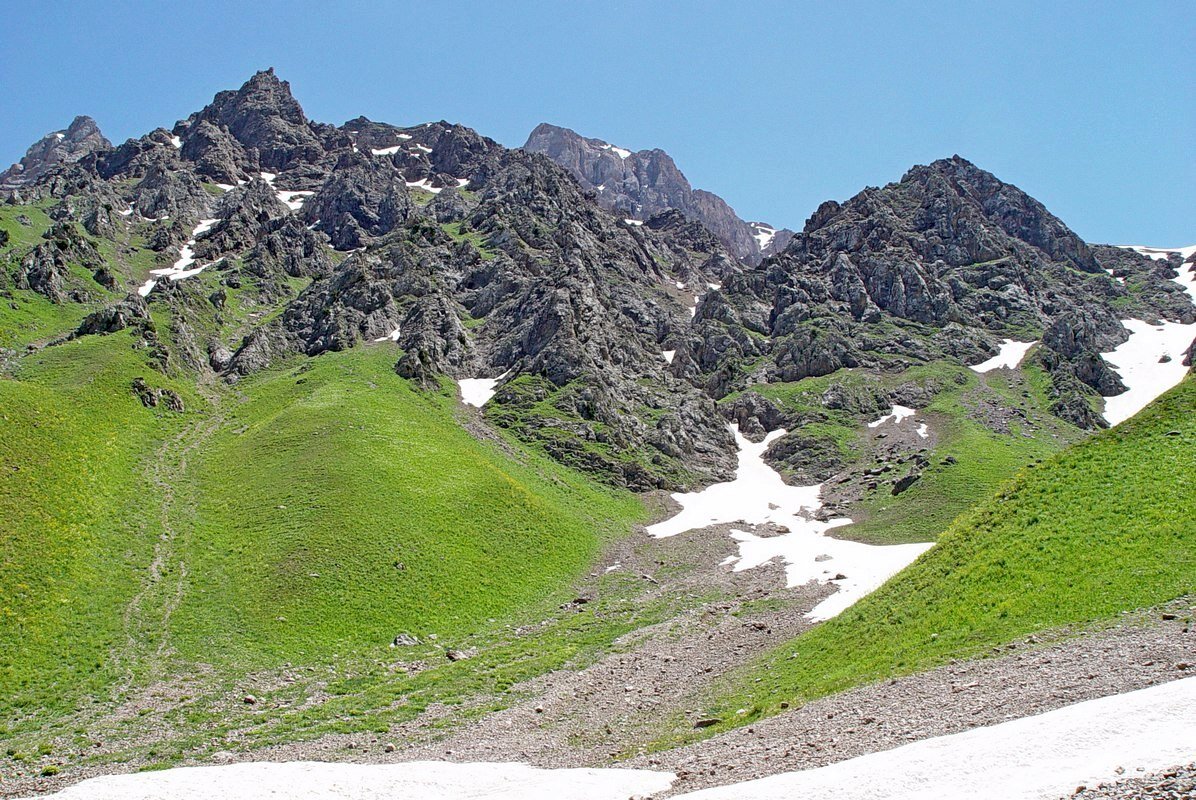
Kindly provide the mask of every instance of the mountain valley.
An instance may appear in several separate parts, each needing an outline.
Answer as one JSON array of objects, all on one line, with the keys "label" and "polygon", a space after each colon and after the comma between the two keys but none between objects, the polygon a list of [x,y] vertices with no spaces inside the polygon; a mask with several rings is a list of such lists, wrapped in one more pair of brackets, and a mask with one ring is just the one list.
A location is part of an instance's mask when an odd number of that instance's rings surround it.
[{"label": "mountain valley", "polygon": [[644,794],[665,797],[809,769],[1187,679],[1196,663],[1196,377],[1196,250],[1087,243],[1035,199],[957,154],[910,168],[895,181],[821,204],[798,230],[741,219],[720,196],[694,188],[663,149],[631,151],[545,123],[515,150],[457,123],[315,122],[270,68],[182,120],[114,146],[88,116],[40,140],[0,178],[0,723],[0,797],[26,797],[64,790],[86,778],[176,767],[254,762],[518,762],[536,767],[651,770]]}]

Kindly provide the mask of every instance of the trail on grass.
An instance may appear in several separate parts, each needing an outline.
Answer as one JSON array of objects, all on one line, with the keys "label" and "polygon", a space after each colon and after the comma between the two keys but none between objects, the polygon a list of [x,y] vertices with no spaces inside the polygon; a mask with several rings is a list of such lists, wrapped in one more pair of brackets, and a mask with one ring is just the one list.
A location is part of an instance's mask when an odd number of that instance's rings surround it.
[{"label": "trail on grass", "polygon": [[139,590],[125,608],[122,615],[125,644],[114,656],[126,675],[117,692],[124,695],[140,674],[154,680],[166,675],[165,663],[171,652],[169,628],[170,618],[181,602],[187,586],[187,566],[178,546],[193,530],[196,501],[194,488],[187,478],[188,460],[224,423],[225,418],[220,409],[221,398],[206,379],[196,386],[211,408],[210,413],[191,422],[157,449],[146,469],[150,490],[147,502],[156,504],[161,529]]}]

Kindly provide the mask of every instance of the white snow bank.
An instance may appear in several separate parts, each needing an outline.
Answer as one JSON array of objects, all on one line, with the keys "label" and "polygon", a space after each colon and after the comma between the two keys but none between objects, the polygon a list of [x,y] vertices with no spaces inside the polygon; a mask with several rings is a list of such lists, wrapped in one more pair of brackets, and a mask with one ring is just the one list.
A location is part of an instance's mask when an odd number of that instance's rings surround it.
[{"label": "white snow bank", "polygon": [[665,350],[667,351],[662,351],[662,355],[665,361],[670,364],[673,363],[674,358],[677,350]]},{"label": "white snow bank", "polygon": [[[193,248],[197,237],[208,231],[219,219],[206,219],[200,221],[198,225],[194,228],[190,237],[180,250],[180,257],[171,267],[151,270],[150,274],[164,277],[176,281],[199,274],[210,264],[193,267],[195,261]],[[157,284],[158,280],[150,278],[137,290],[138,294],[144,297],[148,295]]]},{"label": "white snow bank", "polygon": [[380,765],[304,762],[258,762],[206,767],[189,767],[89,779],[49,797],[65,800],[210,800],[215,797],[242,800],[378,800],[396,798],[423,800],[624,800],[633,795],[648,795],[668,789],[675,777],[672,773],[624,769],[539,769],[517,763],[484,763],[414,762]]},{"label": "white snow bank", "polygon": [[626,224],[634,226],[641,226],[645,223],[641,220],[627,218],[623,220]]},{"label": "white snow bank", "polygon": [[433,152],[433,148],[429,147],[419,143],[413,143],[412,147],[416,148],[416,150],[426,154],[429,154]]},{"label": "white snow bank", "polygon": [[397,342],[400,337],[401,328],[396,327],[392,332],[385,336],[379,337],[374,340],[376,342],[390,341]]},{"label": "white snow bank", "polygon": [[752,223],[752,227],[755,232],[753,235],[757,242],[760,251],[763,252],[772,242],[775,238],[777,231],[772,227],[759,223]]},{"label": "white snow bank", "polygon": [[878,427],[891,419],[894,424],[900,424],[904,419],[914,416],[917,412],[913,409],[900,405],[894,405],[889,413],[874,421],[868,423],[868,428],[874,428]]},{"label": "white snow bank", "polygon": [[424,178],[417,181],[405,183],[410,188],[418,188],[438,195],[443,189],[442,187],[436,187],[432,186],[430,180],[426,178]]},{"label": "white snow bank", "polygon": [[277,191],[277,198],[292,210],[299,210],[303,204],[307,197],[314,195],[314,191]]},{"label": "white snow bank", "polygon": [[928,425],[925,423],[920,423],[916,431],[917,435],[921,438],[926,440],[928,437]]},{"label": "white snow bank", "polygon": [[388,156],[397,153],[402,147],[398,145],[377,149],[371,149],[371,153],[376,156]]},{"label": "white snow bank", "polygon": [[171,134],[170,139],[171,144],[177,149],[181,150],[182,144],[180,137]]},{"label": "white snow bank", "polygon": [[986,373],[999,368],[1007,368],[1012,369],[1017,367],[1029,349],[1036,342],[1020,342],[1010,339],[1006,339],[1001,344],[997,355],[979,364],[972,365],[971,369],[978,373]]},{"label": "white snow bank", "polygon": [[1077,786],[1117,780],[1120,766],[1128,777],[1192,761],[1196,756],[1196,678],[1187,678],[1132,692],[1079,703],[1050,712],[948,736],[937,737],[823,767],[680,795],[676,800],[948,800],[1050,800],[1071,795]]},{"label": "white snow bank", "polygon": [[[1196,337],[1196,323],[1186,325],[1176,322],[1163,321],[1158,325],[1151,325],[1143,321],[1131,319],[1121,321],[1130,332],[1129,339],[1111,351],[1101,354],[1121,378],[1127,389],[1123,394],[1105,398],[1104,416],[1111,426],[1131,417],[1159,396],[1179,383],[1188,371],[1182,362],[1188,348]],[[1170,250],[1137,246],[1129,247],[1153,258],[1165,259],[1168,253],[1177,252],[1185,259],[1196,253],[1196,245]],[[1189,264],[1183,264],[1175,281],[1196,301],[1196,274]]]},{"label": "white snow bank", "polygon": [[458,381],[463,402],[470,405],[480,408],[495,394],[497,384],[509,374],[509,370],[495,378],[484,378],[462,379]]},{"label": "white snow bank", "polygon": [[851,523],[847,517],[824,521],[808,518],[821,507],[821,485],[790,486],[762,458],[769,444],[785,433],[784,429],[771,432],[759,445],[748,441],[734,424],[731,428],[739,448],[738,465],[734,481],[715,484],[697,492],[672,494],[683,510],[671,518],[647,527],[648,534],[662,538],[715,524],[739,522],[751,525],[773,524],[789,528],[789,533],[762,538],[736,529],[730,533],[739,544],[739,555],[733,560],[735,572],[746,570],[779,558],[785,563],[787,585],[791,587],[813,581],[832,582],[840,589],[809,612],[808,619],[828,620],[874,589],[929,548],[931,544],[874,546],[827,537],[825,531]]},{"label": "white snow bank", "polygon": [[[1104,416],[1111,425],[1115,425],[1133,416],[1164,392],[1180,383],[1188,371],[1182,362],[1187,349],[1196,337],[1196,323],[1186,325],[1164,321],[1159,326],[1132,319],[1121,322],[1131,333],[1129,339],[1113,350],[1102,355],[1118,374],[1128,389],[1121,394],[1105,398]],[[1165,363],[1160,363],[1160,358],[1170,357]]]},{"label": "white snow bank", "polygon": [[631,151],[608,144],[604,144],[600,149],[613,152],[623,159],[625,159],[631,155]]},{"label": "white snow bank", "polygon": [[1160,248],[1148,246],[1132,245],[1122,245],[1123,249],[1129,249],[1156,260],[1166,260],[1170,253],[1178,253],[1182,260],[1186,260],[1194,253],[1196,253],[1196,245],[1192,245],[1174,248]]}]

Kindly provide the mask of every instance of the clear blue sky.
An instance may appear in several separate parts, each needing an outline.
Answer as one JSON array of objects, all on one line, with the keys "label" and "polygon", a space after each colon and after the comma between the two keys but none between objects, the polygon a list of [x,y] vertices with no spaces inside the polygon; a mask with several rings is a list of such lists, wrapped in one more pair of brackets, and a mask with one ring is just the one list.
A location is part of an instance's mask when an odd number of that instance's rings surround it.
[{"label": "clear blue sky", "polygon": [[743,217],[799,227],[824,198],[845,199],[863,187],[896,180],[911,165],[958,153],[1036,196],[1088,240],[1173,246],[1196,241],[1196,3],[1187,2],[950,2],[944,3],[552,2],[178,2],[18,3],[5,8],[4,44],[0,49],[0,162],[11,163],[40,135],[65,126],[76,113],[90,113],[114,142],[172,123],[204,105],[220,89],[238,87],[254,70],[273,65],[314,120],[338,123],[359,115],[402,125],[444,118],[468,125],[508,146],[520,146],[538,121],[554,122],[632,149],[660,147],[671,153],[694,185],[723,195]]}]

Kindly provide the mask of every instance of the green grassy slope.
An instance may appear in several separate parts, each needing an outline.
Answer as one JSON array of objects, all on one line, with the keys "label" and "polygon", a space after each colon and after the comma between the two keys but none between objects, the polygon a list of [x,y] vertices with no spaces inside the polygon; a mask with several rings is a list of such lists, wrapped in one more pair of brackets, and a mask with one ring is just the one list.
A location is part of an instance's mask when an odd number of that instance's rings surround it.
[{"label": "green grassy slope", "polygon": [[[930,464],[914,487],[894,497],[885,484],[852,507],[853,525],[836,530],[836,536],[880,544],[934,541],[961,511],[983,500],[1026,464],[1048,457],[1084,434],[1048,413],[1047,380],[1041,369],[1029,363],[1016,371],[997,371],[982,376],[965,367],[941,362],[916,366],[893,373],[843,369],[829,375],[795,382],[755,385],[751,388],[805,421],[800,433],[826,441],[826,446],[838,448],[844,464],[860,463],[861,468],[868,468],[863,420],[849,409],[827,409],[821,401],[825,392],[833,385],[846,395],[894,391],[899,386],[917,386],[933,397],[930,403],[918,409],[919,419],[928,421],[937,441],[928,456]],[[976,419],[975,410],[987,403],[1020,410],[1022,416],[1013,418],[1008,433],[997,433]]]},{"label": "green grassy slope", "polygon": [[512,459],[493,444],[476,441],[454,418],[455,394],[418,393],[392,371],[397,349],[385,345],[326,356],[237,386],[249,399],[230,410],[227,422],[205,447],[195,472],[199,492],[194,535],[187,554],[191,588],[173,619],[173,631],[185,656],[206,661],[217,652],[255,666],[345,653],[356,648],[383,649],[401,630],[420,635],[466,630],[545,598],[587,567],[604,537],[626,532],[644,510],[633,496],[600,489],[578,475],[531,456]]},{"label": "green grassy slope", "polygon": [[928,553],[888,583],[840,615],[779,649],[731,682],[714,712],[735,724],[778,711],[781,701],[794,705],[860,684],[931,668],[955,658],[971,656],[1039,630],[1111,619],[1123,610],[1157,605],[1196,590],[1196,378],[1190,377],[1132,420],[1083,442],[1035,468],[1024,470],[998,493],[958,519]]},{"label": "green grassy slope", "polygon": [[144,408],[129,388],[133,377],[141,376],[151,385],[177,389],[193,404],[195,397],[148,367],[127,333],[106,337],[93,337],[42,351],[23,360],[14,378],[0,377],[0,687],[0,711],[49,710],[70,705],[74,690],[91,691],[115,679],[123,669],[110,655],[123,645],[121,610],[132,596],[158,530],[156,513],[145,501],[141,461],[150,456],[160,439],[180,427],[179,415]]},{"label": "green grassy slope", "polygon": [[[103,701],[158,679],[201,671],[220,681],[282,663],[327,664],[385,655],[390,640],[402,630],[452,641],[540,604],[557,603],[608,538],[626,533],[645,510],[637,497],[607,489],[508,443],[478,441],[460,425],[455,396],[416,392],[392,371],[397,351],[391,344],[340,353],[259,376],[232,389],[213,384],[198,393],[149,369],[128,332],[56,345],[21,359],[12,377],[0,378],[0,686],[0,728],[17,737],[50,731],[57,716],[78,710],[84,697]],[[134,376],[184,394],[185,413],[144,408],[129,387]]]}]

